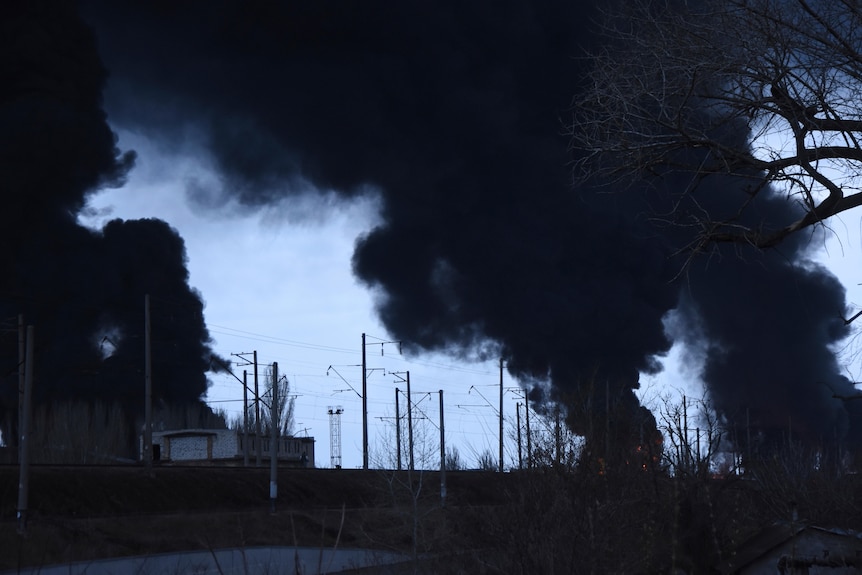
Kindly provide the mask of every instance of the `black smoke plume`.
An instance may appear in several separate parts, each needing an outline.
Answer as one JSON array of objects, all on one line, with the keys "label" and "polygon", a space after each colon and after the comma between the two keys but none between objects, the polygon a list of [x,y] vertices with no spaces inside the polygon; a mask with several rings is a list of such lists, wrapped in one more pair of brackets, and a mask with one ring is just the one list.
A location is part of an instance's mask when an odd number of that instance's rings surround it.
[{"label": "black smoke plume", "polygon": [[35,371],[34,400],[40,404],[65,400],[119,402],[132,417],[144,410],[144,294],[151,296],[154,401],[178,406],[198,402],[207,385],[205,374],[210,353],[200,295],[189,287],[184,244],[178,233],[160,220],[113,221],[97,232],[77,224],[90,192],[105,186],[121,185],[135,158],[132,152],[121,153],[102,107],[102,92],[107,74],[99,58],[95,37],[72,3],[12,1],[0,7],[0,68],[4,79],[0,88],[0,176],[4,202],[0,218],[0,299],[2,383],[0,390],[0,421],[6,442],[16,444],[18,389],[18,318],[35,327]]},{"label": "black smoke plume", "polygon": [[[686,239],[654,225],[647,215],[664,208],[676,192],[671,188],[619,192],[603,187],[572,187],[564,126],[585,65],[584,48],[592,45],[593,3],[556,1],[314,2],[112,2],[94,0],[82,2],[83,15],[95,28],[101,53],[112,73],[105,106],[117,125],[136,130],[166,146],[192,139],[217,164],[224,185],[219,189],[190,188],[190,198],[217,205],[230,197],[252,208],[319,189],[347,198],[373,190],[382,197],[382,224],[357,241],[353,262],[356,275],[378,294],[378,312],[389,332],[417,350],[442,350],[457,355],[503,354],[510,371],[525,382],[550,382],[534,392],[567,400],[573,430],[588,434],[614,413],[625,413],[627,442],[654,423],[634,395],[641,373],[656,373],[672,342],[663,322],[673,309],[672,334],[704,353],[706,383],[725,418],[745,409],[759,429],[778,434],[791,419],[796,436],[815,442],[831,428],[853,424],[822,382],[847,390],[830,347],[843,337],[844,291],[832,275],[806,261],[806,240],[796,238],[776,252],[698,261],[681,277],[673,253]],[[735,202],[734,182],[722,182],[705,199],[718,211]],[[760,205],[764,220],[792,206],[776,199]]]}]

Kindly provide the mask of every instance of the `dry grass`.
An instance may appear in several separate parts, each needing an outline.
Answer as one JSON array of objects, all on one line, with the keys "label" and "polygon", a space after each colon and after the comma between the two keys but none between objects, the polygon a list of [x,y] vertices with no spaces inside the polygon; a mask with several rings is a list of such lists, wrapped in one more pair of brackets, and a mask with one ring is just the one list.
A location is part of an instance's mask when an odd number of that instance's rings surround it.
[{"label": "dry grass", "polygon": [[[151,477],[140,467],[33,467],[31,477],[28,532],[24,538],[16,534],[18,467],[4,466],[0,468],[0,550],[0,570],[113,557],[188,550],[269,545],[336,546],[408,551],[414,548],[410,533],[404,527],[410,512],[393,500],[390,473],[377,471],[280,469],[277,513],[270,514],[268,469],[212,467],[157,467]],[[450,531],[453,511],[426,512],[438,505],[434,488],[422,494],[424,550],[452,549],[449,533],[465,531],[461,529]],[[497,480],[491,475],[466,473],[450,478],[450,498],[453,504],[485,504],[493,501],[495,490],[487,488]],[[428,485],[440,485],[429,479]]]}]

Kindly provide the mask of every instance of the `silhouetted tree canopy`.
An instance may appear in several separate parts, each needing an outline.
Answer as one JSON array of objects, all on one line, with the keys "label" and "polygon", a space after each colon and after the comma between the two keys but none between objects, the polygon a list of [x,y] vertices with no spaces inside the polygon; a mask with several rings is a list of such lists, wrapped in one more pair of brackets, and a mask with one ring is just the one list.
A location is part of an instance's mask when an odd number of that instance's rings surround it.
[{"label": "silhouetted tree canopy", "polygon": [[[795,232],[823,223],[826,219],[862,204],[859,183],[862,160],[859,138],[862,127],[862,105],[857,97],[862,89],[862,4],[849,0],[709,0],[697,1],[625,2],[605,15],[603,30],[609,41],[591,55],[593,66],[586,89],[577,100],[572,132],[573,146],[585,154],[580,162],[584,175],[618,179],[685,173],[686,199],[667,219],[697,229],[691,247],[699,250],[716,242],[749,243],[761,248],[774,246]],[[748,180],[735,212],[717,213],[696,193],[705,180],[720,174]],[[800,208],[788,221],[766,222],[754,215],[758,197],[780,193]]]}]

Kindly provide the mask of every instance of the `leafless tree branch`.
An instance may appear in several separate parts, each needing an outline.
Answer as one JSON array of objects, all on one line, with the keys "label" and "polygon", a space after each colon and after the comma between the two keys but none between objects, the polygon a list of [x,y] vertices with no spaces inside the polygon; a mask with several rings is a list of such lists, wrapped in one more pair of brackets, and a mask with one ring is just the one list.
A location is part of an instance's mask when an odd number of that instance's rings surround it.
[{"label": "leafless tree branch", "polygon": [[862,6],[853,1],[797,0],[637,0],[625,2],[603,16],[604,46],[589,55],[593,65],[586,88],[575,100],[570,144],[577,152],[576,170],[579,177],[617,183],[686,172],[696,175],[686,195],[693,195],[708,178],[724,174],[752,182],[750,195],[782,193],[803,210],[797,219],[768,227],[742,223],[749,201],[731,219],[706,211],[687,214],[681,223],[697,226],[700,230],[691,248],[703,250],[711,243],[745,243],[761,248],[773,247],[790,235],[862,204],[862,148],[859,141],[862,125]]}]

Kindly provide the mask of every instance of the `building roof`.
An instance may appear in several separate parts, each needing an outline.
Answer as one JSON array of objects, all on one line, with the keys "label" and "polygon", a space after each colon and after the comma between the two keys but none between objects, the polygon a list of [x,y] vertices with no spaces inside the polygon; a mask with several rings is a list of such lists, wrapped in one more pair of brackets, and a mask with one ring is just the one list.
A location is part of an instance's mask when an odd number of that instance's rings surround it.
[{"label": "building roof", "polygon": [[809,525],[803,522],[777,522],[761,530],[739,547],[729,559],[721,562],[718,566],[718,571],[723,574],[735,573],[806,531],[811,531],[831,536],[857,539],[862,544],[862,534],[848,529],[831,528]]},{"label": "building roof", "polygon": [[172,430],[153,432],[153,436],[168,437],[183,437],[206,436],[214,436],[224,432],[231,431],[226,429],[181,429],[179,430]]}]

